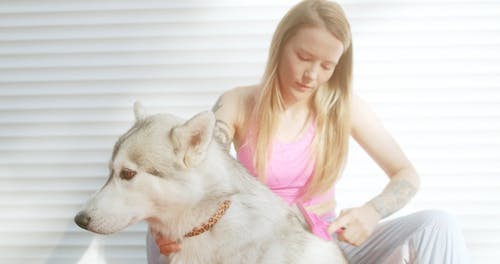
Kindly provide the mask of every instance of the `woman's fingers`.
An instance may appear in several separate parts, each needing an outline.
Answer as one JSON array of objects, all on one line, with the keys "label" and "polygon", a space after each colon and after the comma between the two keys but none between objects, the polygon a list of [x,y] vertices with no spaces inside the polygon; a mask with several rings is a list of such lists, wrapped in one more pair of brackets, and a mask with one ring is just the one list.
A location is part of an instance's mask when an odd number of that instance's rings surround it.
[{"label": "woman's fingers", "polygon": [[[329,233],[337,232],[337,238],[341,241],[346,242],[355,246],[358,246],[365,242],[373,232],[376,226],[380,219],[379,215],[377,213],[373,213],[373,209],[367,206],[363,206],[361,207],[353,208],[342,211],[335,221],[333,221],[329,228]],[[344,228],[342,231],[342,227]]]},{"label": "woman's fingers", "polygon": [[176,242],[170,239],[166,238],[165,238],[161,236],[158,236],[155,240],[157,245],[159,246],[161,245],[174,243]]},{"label": "woman's fingers", "polygon": [[337,219],[332,222],[328,229],[328,231],[330,234],[337,233],[344,233],[347,227],[351,222],[352,221],[351,216],[345,213],[341,213]]},{"label": "woman's fingers", "polygon": [[159,246],[160,252],[160,253],[164,255],[168,255],[172,253],[180,251],[181,248],[179,244],[175,243],[170,243],[172,244],[164,244]]},{"label": "woman's fingers", "polygon": [[170,239],[159,236],[155,241],[160,250],[161,254],[166,255],[179,251],[181,248],[180,244]]}]

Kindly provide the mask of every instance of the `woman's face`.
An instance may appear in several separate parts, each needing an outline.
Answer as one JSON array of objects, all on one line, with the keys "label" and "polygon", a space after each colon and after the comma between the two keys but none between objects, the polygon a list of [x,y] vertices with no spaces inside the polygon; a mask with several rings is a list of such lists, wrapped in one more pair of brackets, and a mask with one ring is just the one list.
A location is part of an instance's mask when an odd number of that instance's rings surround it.
[{"label": "woman's face", "polygon": [[303,27],[286,43],[282,51],[278,69],[278,75],[281,92],[284,98],[285,102],[290,103],[301,101],[308,98],[318,87],[328,81],[332,75],[337,64],[343,52],[343,44],[331,33],[327,30],[321,27]]}]

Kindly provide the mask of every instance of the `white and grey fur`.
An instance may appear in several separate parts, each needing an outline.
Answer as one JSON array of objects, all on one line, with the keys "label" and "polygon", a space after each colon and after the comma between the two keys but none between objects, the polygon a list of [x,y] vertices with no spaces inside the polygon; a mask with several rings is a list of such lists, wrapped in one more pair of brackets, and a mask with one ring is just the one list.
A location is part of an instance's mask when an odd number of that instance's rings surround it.
[{"label": "white and grey fur", "polygon": [[[110,174],[106,183],[85,205],[75,217],[75,222],[81,227],[92,232],[103,234],[115,233],[141,220],[146,220],[153,231],[182,242],[182,250],[170,255],[170,263],[217,263],[226,264],[243,263],[248,264],[307,263],[347,263],[339,247],[332,241],[324,241],[308,231],[300,214],[296,209],[289,206],[253,177],[213,139],[215,119],[213,112],[203,112],[186,121],[169,114],[145,115],[140,104],[135,103],[136,122],[130,130],[120,137],[115,146],[109,166]],[[218,222],[209,231],[197,236],[185,238],[184,234],[208,220],[223,200],[230,200],[232,204]],[[124,168],[135,171],[136,175],[129,180],[119,176]]]}]

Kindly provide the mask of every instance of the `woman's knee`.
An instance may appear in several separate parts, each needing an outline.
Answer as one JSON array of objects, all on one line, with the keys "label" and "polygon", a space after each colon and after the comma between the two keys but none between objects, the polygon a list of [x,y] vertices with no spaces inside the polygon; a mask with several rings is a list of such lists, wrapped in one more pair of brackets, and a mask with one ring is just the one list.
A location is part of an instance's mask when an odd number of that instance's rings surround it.
[{"label": "woman's knee", "polygon": [[439,210],[424,210],[413,214],[413,221],[417,222],[420,228],[431,227],[439,228],[441,230],[456,230],[459,228],[458,225],[457,220],[455,216],[445,211]]}]

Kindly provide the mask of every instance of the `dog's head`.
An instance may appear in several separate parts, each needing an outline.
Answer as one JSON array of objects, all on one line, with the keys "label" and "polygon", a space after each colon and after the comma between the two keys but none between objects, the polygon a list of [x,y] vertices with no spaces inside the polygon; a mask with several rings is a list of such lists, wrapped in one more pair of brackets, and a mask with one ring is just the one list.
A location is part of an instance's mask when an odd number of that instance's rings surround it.
[{"label": "dog's head", "polygon": [[168,210],[174,210],[197,202],[203,198],[205,186],[204,177],[200,177],[197,168],[205,159],[212,141],[212,137],[215,124],[215,118],[212,112],[204,112],[197,115],[185,122],[175,116],[164,114],[146,116],[140,104],[136,103],[134,106],[136,121],[133,127],[119,138],[116,144],[109,165],[109,178],[103,187],[86,203],[84,207],[75,217],[75,221],[80,227],[96,233],[107,234],[117,232],[132,224],[144,219],[152,219]]}]

